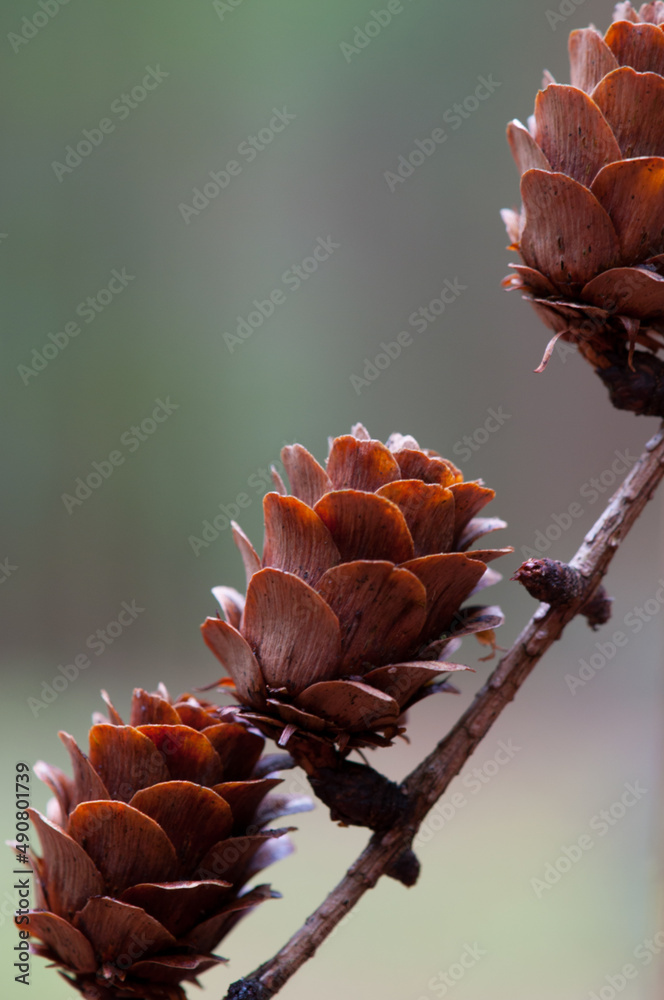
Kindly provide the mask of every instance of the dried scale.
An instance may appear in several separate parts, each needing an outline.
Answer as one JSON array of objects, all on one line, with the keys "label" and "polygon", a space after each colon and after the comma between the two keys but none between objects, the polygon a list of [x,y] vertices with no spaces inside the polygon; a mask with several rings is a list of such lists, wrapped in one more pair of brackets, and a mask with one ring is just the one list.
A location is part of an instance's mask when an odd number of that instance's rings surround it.
[{"label": "dried scale", "polygon": [[571,85],[557,84],[547,72],[526,129],[517,119],[508,125],[508,140],[521,177],[522,210],[505,209],[502,213],[513,249],[519,252],[524,263],[511,265],[514,272],[503,281],[507,289],[520,289],[543,321],[555,332],[538,371],[547,363],[558,338],[575,343],[609,388],[614,405],[640,413],[664,416],[664,365],[656,355],[664,344],[664,2],[657,0],[635,10],[629,2],[616,5],[613,22],[604,36],[593,26],[571,32],[569,43]]},{"label": "dried scale", "polygon": [[469,597],[501,577],[485,564],[512,549],[473,549],[480,536],[506,526],[501,520],[476,516],[495,494],[478,482],[464,482],[460,470],[435,452],[420,447],[414,438],[395,434],[383,445],[358,424],[351,434],[332,439],[325,469],[298,443],[282,450],[282,460],[290,482],[290,493],[277,475],[275,490],[264,497],[265,537],[262,559],[237,525],[233,531],[247,571],[247,598],[226,586],[213,589],[225,617],[208,618],[202,627],[205,640],[230,675],[219,682],[243,705],[239,714],[290,751],[311,775],[323,768],[335,768],[352,748],[385,746],[405,730],[404,712],[425,696],[452,689],[446,675],[469,668],[449,661],[464,636],[475,632],[487,644],[496,646],[492,630],[504,620],[498,607],[461,607]]},{"label": "dried scale", "polygon": [[86,757],[69,734],[60,734],[72,760],[73,779],[55,767],[39,761],[34,770],[55,793],[45,816],[29,810],[41,843],[41,857],[32,854],[37,902],[29,917],[29,932],[38,942],[32,949],[56,965],[87,1000],[185,1000],[182,981],[197,982],[198,974],[225,961],[213,952],[221,940],[250,908],[278,895],[266,883],[245,891],[246,883],[271,862],[290,853],[289,829],[268,829],[268,825],[278,816],[310,808],[310,800],[271,792],[279,783],[269,757],[261,759],[264,739],[233,719],[232,713],[185,693],[174,702],[162,685],[156,694],[136,689],[127,726],[107,699],[108,717],[98,716],[90,732],[89,753]]}]

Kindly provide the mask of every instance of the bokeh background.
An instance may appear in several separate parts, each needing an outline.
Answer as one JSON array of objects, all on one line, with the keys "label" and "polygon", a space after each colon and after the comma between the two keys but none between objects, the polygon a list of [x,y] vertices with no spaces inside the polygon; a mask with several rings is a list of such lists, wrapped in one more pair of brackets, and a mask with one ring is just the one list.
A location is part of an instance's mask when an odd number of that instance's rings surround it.
[{"label": "bokeh background", "polygon": [[[353,38],[375,15],[358,2],[99,0],[5,0],[0,11],[6,171],[0,241],[6,321],[3,403],[4,559],[0,590],[5,646],[2,705],[5,836],[11,837],[14,762],[43,758],[68,767],[56,730],[65,729],[83,741],[103,685],[125,711],[132,687],[165,681],[174,692],[213,680],[219,669],[199,637],[198,624],[216,608],[208,588],[222,582],[242,587],[243,572],[228,529],[203,536],[204,524],[242,499],[241,524],[259,546],[264,472],[286,442],[299,441],[323,458],[327,435],[344,433],[358,419],[381,439],[398,428],[448,456],[498,491],[489,512],[511,522],[500,543],[515,545],[493,595],[509,615],[499,640],[508,646],[536,605],[509,577],[548,531],[550,556],[568,560],[603,506],[592,477],[608,497],[617,453],[636,456],[657,422],[612,411],[597,379],[575,354],[557,353],[543,375],[533,375],[548,337],[527,304],[499,287],[510,258],[498,210],[518,199],[518,179],[503,137],[506,120],[529,115],[544,66],[566,83],[568,30],[611,20],[605,0],[504,0],[499,4],[422,0],[392,1],[390,23]],[[612,565],[608,586],[615,599],[613,621],[596,635],[577,619],[536,671],[452,787],[464,805],[435,815],[420,851],[423,877],[411,891],[384,879],[281,994],[291,1000],[374,997],[384,1000],[428,1000],[451,993],[441,977],[471,946],[483,953],[453,987],[455,998],[507,1000],[611,997],[611,977],[630,961],[639,973],[620,993],[627,1000],[660,996],[662,962],[635,957],[635,949],[661,931],[662,695],[662,500],[649,507]],[[202,995],[211,998],[276,951],[343,874],[366,840],[362,831],[337,828],[322,807],[298,819],[297,853],[269,874],[285,897],[252,914],[221,946],[231,968],[205,975]],[[492,668],[471,638],[458,656],[479,670],[461,679],[462,695],[434,698],[412,711],[411,742],[381,752],[373,762],[394,778],[403,776],[443,735]],[[643,795],[554,886],[536,891],[536,880],[624,793],[626,783],[639,783]],[[9,853],[1,870],[3,996],[24,997],[12,968],[14,893]],[[131,601],[143,610],[99,656],[86,643]],[[67,502],[77,483],[118,449],[125,461],[80,503]],[[437,127],[447,136],[403,182],[385,178]],[[66,1000],[73,991],[35,958],[31,996]],[[439,296],[446,279],[464,288],[425,331],[408,318]],[[233,342],[236,327],[277,288],[285,297],[252,336]],[[284,274],[311,254],[319,238],[339,245],[299,286]],[[57,668],[87,651],[92,665],[47,705]],[[294,117],[251,158],[246,142],[268,126],[277,108]],[[137,443],[130,428],[150,418],[158,400],[173,404],[170,415]],[[413,339],[387,367],[365,368],[404,329]],[[209,201],[194,195],[233,159],[241,167]],[[571,690],[569,681],[595,653],[596,676]],[[84,140],[86,128],[98,141],[79,162],[66,150]],[[648,601],[651,613],[638,632],[624,618]],[[554,520],[576,502],[583,514],[564,530]],[[518,749],[504,767],[492,763],[501,741]],[[630,641],[611,656],[611,635],[620,628]],[[488,764],[490,779],[478,789],[471,772]],[[105,294],[114,269],[127,278]],[[152,91],[133,91],[150,71]],[[90,295],[102,308],[91,316],[84,303]]]}]

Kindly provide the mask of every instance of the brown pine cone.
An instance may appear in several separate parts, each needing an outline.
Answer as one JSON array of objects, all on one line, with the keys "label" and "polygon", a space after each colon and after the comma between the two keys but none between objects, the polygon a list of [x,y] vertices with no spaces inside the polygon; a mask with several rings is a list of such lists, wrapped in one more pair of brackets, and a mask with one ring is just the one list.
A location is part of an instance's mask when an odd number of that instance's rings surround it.
[{"label": "brown pine cone", "polygon": [[503,521],[475,517],[495,494],[478,482],[463,482],[461,471],[434,451],[421,449],[413,438],[394,434],[385,445],[371,437],[359,424],[352,433],[332,440],[325,470],[301,445],[286,446],[281,456],[290,481],[290,495],[277,476],[277,490],[264,498],[265,538],[262,561],[237,525],[233,529],[247,572],[247,598],[226,587],[214,588],[226,619],[208,618],[202,627],[204,639],[231,676],[221,681],[244,706],[240,714],[285,746],[294,734],[346,748],[388,744],[402,730],[402,712],[425,696],[450,687],[440,676],[468,668],[445,660],[466,634],[490,630],[503,622],[497,607],[460,608],[469,596],[500,577],[485,564],[512,549],[470,549],[479,536],[505,526]]},{"label": "brown pine cone", "polygon": [[[638,12],[628,3],[618,3],[611,26],[603,37],[593,26],[570,33],[571,85],[557,85],[547,73],[527,129],[516,119],[508,127],[508,139],[521,176],[522,211],[503,210],[503,216],[513,248],[524,260],[504,282],[507,289],[521,289],[546,324],[555,332],[540,369],[546,364],[558,336],[577,344],[586,358],[599,370],[614,369],[605,380],[612,391],[615,405],[645,413],[660,413],[664,404],[660,371],[651,372],[652,354],[646,365],[632,362],[635,344],[656,353],[664,342],[664,1],[643,4]],[[635,373],[625,386],[616,385],[616,368]],[[658,394],[657,402],[631,401],[633,393]]]},{"label": "brown pine cone", "polygon": [[162,685],[157,695],[138,689],[134,693],[129,724],[125,725],[106,697],[109,715],[90,729],[90,749],[87,757],[67,733],[60,734],[72,760],[73,778],[41,761],[34,769],[55,793],[46,817],[35,810],[29,810],[41,842],[42,857],[32,856],[36,888],[36,906],[29,914],[28,932],[40,942],[33,950],[57,965],[66,979],[88,1000],[186,1000],[180,984],[225,960],[213,953],[219,942],[250,908],[277,895],[265,883],[242,893],[243,887],[259,870],[291,851],[286,829],[265,829],[275,817],[310,807],[309,801],[268,794],[280,781],[273,776],[253,779],[265,741],[234,719],[232,713],[186,694],[173,702]]}]

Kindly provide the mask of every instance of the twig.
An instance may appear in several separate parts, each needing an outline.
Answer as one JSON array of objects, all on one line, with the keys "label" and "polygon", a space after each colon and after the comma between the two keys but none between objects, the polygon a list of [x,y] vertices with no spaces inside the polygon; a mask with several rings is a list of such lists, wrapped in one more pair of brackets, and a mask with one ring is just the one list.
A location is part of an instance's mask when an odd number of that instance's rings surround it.
[{"label": "twig", "polygon": [[473,703],[434,750],[401,784],[409,803],[402,820],[385,833],[375,835],[341,881],[303,926],[277,954],[248,977],[233,984],[224,1000],[266,1000],[275,995],[300,966],[309,959],[334,928],[361,898],[409,847],[422,821],[519,689],[538,661],[597,588],[619,546],[639,516],[664,475],[664,428],[648,442],[643,453],[581,545],[571,564],[582,576],[584,583],[577,598],[560,608],[541,603],[532,618],[476,697]]}]

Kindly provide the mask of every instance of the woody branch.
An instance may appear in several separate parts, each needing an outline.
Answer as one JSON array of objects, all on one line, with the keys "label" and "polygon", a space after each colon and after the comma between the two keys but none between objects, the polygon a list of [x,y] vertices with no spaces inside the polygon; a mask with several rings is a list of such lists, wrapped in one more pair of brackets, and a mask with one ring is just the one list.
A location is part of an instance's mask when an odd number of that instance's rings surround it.
[{"label": "woody branch", "polygon": [[269,1000],[315,952],[332,930],[409,848],[426,814],[440,797],[517,692],[539,660],[597,589],[616,552],[664,477],[664,428],[647,443],[643,453],[584,540],[570,565],[578,572],[581,584],[575,597],[567,603],[556,606],[541,604],[470,706],[450,731],[400,786],[408,801],[401,818],[388,832],[375,834],[341,881],[326,899],[279,952],[247,977],[231,985],[225,1000]]}]

